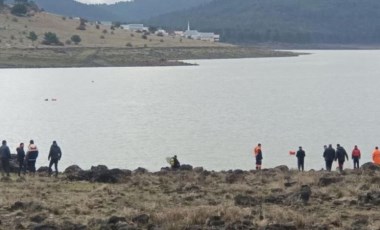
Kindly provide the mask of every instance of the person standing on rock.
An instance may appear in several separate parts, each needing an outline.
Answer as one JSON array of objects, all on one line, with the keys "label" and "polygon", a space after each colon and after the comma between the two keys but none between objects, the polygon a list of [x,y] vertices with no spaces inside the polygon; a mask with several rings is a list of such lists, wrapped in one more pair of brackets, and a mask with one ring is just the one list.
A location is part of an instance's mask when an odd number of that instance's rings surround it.
[{"label": "person standing on rock", "polygon": [[359,160],[361,157],[361,153],[357,146],[358,145],[355,145],[353,150],[352,153],[352,157],[354,165],[354,169],[358,169],[359,167]]},{"label": "person standing on rock", "polygon": [[56,141],[53,141],[52,145],[51,146],[48,158],[49,161],[50,159],[49,168],[49,176],[51,175],[52,171],[51,167],[54,163],[55,171],[55,175],[57,178],[58,174],[58,162],[61,158],[62,154],[60,147],[58,146]]},{"label": "person standing on rock", "polygon": [[331,146],[333,145],[329,144],[328,148],[325,149],[324,152],[323,156],[325,160],[326,166],[326,170],[330,172],[332,167],[332,164],[335,158],[335,149]]},{"label": "person standing on rock", "polygon": [[376,146],[374,151],[373,152],[372,157],[374,165],[375,164],[380,165],[380,151],[378,147],[379,146]]},{"label": "person standing on rock", "polygon": [[303,150],[301,146],[300,146],[298,151],[297,152],[296,156],[298,160],[298,170],[301,171],[301,168],[303,172],[304,170],[304,159],[306,155],[305,156],[305,151]]},{"label": "person standing on rock", "polygon": [[170,164],[172,169],[175,170],[179,169],[180,167],[180,163],[177,158],[177,155],[173,155],[175,156],[171,159]]},{"label": "person standing on rock", "polygon": [[24,161],[25,158],[24,143],[20,143],[19,147],[16,148],[17,155],[17,159],[19,164],[18,176],[20,176],[21,172],[22,171],[23,171],[25,175],[26,171]]},{"label": "person standing on rock", "polygon": [[261,170],[262,164],[262,158],[263,160],[262,153],[261,145],[260,143],[255,147],[254,151],[254,155],[256,160],[256,170]]},{"label": "person standing on rock", "polygon": [[36,165],[36,160],[38,156],[39,152],[37,146],[35,145],[33,140],[30,140],[30,145],[29,143],[28,150],[26,156],[27,165],[28,167],[28,171],[34,174],[35,174],[36,170],[35,163]]},{"label": "person standing on rock", "polygon": [[0,148],[0,155],[2,170],[2,175],[3,177],[5,172],[8,178],[10,175],[10,163],[11,155],[9,147],[7,145],[6,139],[2,141],[2,145]]},{"label": "person standing on rock", "polygon": [[344,171],[343,170],[343,166],[346,158],[348,161],[348,156],[346,150],[341,146],[339,145],[341,144],[337,144],[337,147],[335,160],[338,160],[339,168],[340,172]]}]

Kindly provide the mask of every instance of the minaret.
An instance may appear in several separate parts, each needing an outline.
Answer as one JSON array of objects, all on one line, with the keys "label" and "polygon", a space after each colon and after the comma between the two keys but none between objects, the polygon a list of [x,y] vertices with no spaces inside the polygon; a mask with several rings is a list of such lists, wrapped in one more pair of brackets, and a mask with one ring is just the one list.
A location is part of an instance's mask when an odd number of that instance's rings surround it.
[{"label": "minaret", "polygon": [[190,24],[188,20],[188,24],[187,31],[190,31]]}]

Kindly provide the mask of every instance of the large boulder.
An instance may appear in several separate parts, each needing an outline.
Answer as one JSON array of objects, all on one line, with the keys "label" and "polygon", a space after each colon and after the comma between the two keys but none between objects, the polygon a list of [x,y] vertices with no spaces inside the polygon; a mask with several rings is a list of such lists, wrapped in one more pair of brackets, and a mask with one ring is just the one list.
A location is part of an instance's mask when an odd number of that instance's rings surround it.
[{"label": "large boulder", "polygon": [[284,165],[281,165],[274,168],[274,169],[284,172],[288,172],[289,170],[288,166]]},{"label": "large boulder", "polygon": [[189,171],[193,170],[193,166],[185,164],[184,164],[180,166],[179,170],[184,171]]},{"label": "large boulder", "polygon": [[377,165],[371,162],[370,162],[363,164],[360,168],[363,170],[378,171],[380,171],[380,165]]},{"label": "large boulder", "polygon": [[299,193],[299,197],[301,201],[305,204],[307,204],[309,200],[312,193],[310,186],[306,185],[302,185]]},{"label": "large boulder", "polygon": [[68,167],[64,170],[65,175],[66,174],[69,174],[78,173],[82,171],[84,171],[77,165],[72,165]]}]

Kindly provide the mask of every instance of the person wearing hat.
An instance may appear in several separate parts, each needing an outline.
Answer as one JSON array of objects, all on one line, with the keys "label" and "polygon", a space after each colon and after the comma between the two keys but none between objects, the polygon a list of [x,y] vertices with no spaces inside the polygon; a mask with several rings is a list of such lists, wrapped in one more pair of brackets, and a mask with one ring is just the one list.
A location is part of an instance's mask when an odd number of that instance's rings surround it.
[{"label": "person wearing hat", "polygon": [[49,168],[49,176],[51,175],[52,171],[52,169],[51,169],[54,163],[55,171],[55,175],[57,178],[58,174],[58,162],[61,158],[62,156],[62,152],[59,146],[58,146],[56,141],[53,141],[52,145],[51,146],[48,158],[49,161],[50,159]]},{"label": "person wearing hat", "polygon": [[303,172],[304,170],[304,159],[306,155],[305,156],[305,151],[303,150],[301,146],[300,146],[298,151],[297,152],[296,156],[298,160],[298,170],[301,171],[301,168]]}]

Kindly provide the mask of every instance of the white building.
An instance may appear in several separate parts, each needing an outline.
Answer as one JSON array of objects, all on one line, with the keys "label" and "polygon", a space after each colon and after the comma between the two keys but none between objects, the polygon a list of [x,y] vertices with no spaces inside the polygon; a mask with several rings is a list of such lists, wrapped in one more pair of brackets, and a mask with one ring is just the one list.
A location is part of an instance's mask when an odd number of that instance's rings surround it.
[{"label": "white building", "polygon": [[168,32],[162,29],[158,29],[155,33],[155,35],[160,36],[168,36],[169,35]]},{"label": "white building", "polygon": [[220,35],[214,34],[216,33],[208,32],[200,32],[196,30],[191,30],[190,27],[190,23],[188,23],[188,25],[187,29],[183,34],[184,37],[196,40],[201,40],[205,41],[218,42],[220,39]]},{"label": "white building", "polygon": [[126,25],[121,25],[122,28],[127,30],[136,31],[146,32],[150,30],[149,29],[148,27],[144,27],[144,25],[142,24],[124,24]]}]

